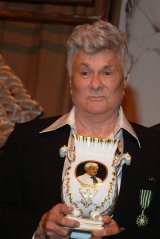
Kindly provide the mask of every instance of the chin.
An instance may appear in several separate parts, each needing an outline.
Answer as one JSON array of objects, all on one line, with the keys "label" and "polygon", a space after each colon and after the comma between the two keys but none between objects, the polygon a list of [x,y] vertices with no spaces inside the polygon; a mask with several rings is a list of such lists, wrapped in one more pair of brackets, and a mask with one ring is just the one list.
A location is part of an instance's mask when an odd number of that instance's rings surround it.
[{"label": "chin", "polygon": [[104,110],[105,109],[95,108],[97,109],[93,108],[95,109],[89,109],[87,110],[89,114],[90,113],[95,115],[99,115],[104,114],[108,111],[106,109]]}]

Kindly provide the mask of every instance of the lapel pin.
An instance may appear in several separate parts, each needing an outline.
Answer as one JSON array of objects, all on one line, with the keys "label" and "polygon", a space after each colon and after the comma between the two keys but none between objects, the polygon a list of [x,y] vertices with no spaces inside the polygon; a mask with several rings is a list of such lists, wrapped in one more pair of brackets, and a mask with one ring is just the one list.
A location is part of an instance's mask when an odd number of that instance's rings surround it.
[{"label": "lapel pin", "polygon": [[153,177],[149,177],[149,181],[151,182],[155,182],[157,180]]}]

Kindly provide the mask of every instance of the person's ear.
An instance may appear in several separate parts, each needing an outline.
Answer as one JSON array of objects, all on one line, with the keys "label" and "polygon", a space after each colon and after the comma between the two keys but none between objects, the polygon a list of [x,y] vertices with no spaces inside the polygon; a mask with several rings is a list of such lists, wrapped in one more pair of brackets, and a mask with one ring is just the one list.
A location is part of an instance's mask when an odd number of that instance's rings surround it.
[{"label": "person's ear", "polygon": [[123,95],[125,95],[126,90],[128,82],[129,76],[128,74],[127,77],[124,77],[123,82]]},{"label": "person's ear", "polygon": [[70,93],[71,95],[72,93],[72,82],[70,81],[72,81],[70,77],[69,81]]},{"label": "person's ear", "polygon": [[126,89],[128,82],[127,78],[124,78],[124,84],[123,82],[124,91]]},{"label": "person's ear", "polygon": [[129,82],[130,78],[130,73],[128,73],[126,77],[127,84]]}]

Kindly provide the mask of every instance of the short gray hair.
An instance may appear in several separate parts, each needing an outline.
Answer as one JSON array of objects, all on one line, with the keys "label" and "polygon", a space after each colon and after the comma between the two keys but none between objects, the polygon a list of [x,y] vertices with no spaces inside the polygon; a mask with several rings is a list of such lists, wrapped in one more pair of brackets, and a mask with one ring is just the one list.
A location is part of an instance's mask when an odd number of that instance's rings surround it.
[{"label": "short gray hair", "polygon": [[76,27],[75,28],[69,38],[67,44],[67,68],[69,76],[71,76],[72,72],[72,61],[73,57],[76,53],[79,50],[83,50],[87,53],[94,54],[106,49],[111,50],[120,54],[122,60],[122,64],[125,78],[128,74],[130,69],[130,58],[128,52],[127,42],[125,34],[118,30],[115,26],[108,22],[104,21],[97,21],[91,24],[86,24],[80,25]]},{"label": "short gray hair", "polygon": [[92,166],[97,167],[98,167],[98,164],[94,162],[87,162],[86,164],[85,162],[84,169],[86,169]]}]

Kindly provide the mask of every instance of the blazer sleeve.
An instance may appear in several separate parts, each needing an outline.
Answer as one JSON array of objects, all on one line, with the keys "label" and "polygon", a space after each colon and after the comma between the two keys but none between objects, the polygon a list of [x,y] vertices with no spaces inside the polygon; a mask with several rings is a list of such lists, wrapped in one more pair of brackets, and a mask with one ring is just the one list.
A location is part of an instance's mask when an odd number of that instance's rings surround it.
[{"label": "blazer sleeve", "polygon": [[27,239],[32,238],[34,232],[37,227],[39,222],[43,212],[38,212],[30,210],[29,211],[23,207],[23,177],[22,164],[23,152],[25,145],[30,142],[24,141],[23,135],[26,133],[21,125],[16,125],[15,130],[11,134],[3,150],[2,157],[0,161],[0,238],[7,239],[11,238],[14,239]]}]

